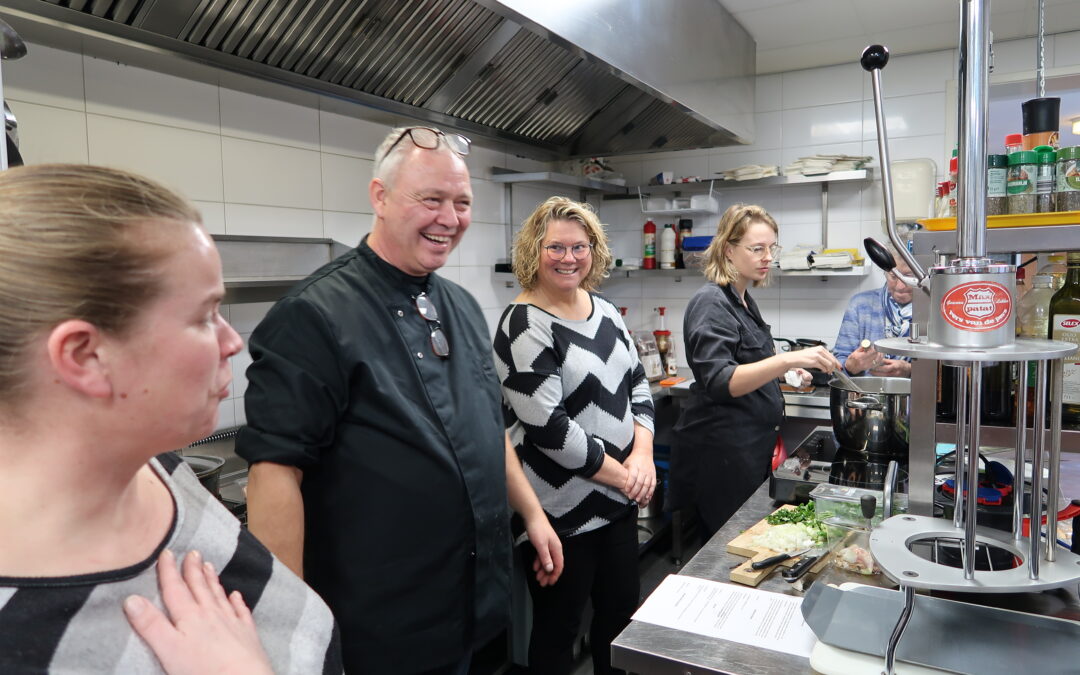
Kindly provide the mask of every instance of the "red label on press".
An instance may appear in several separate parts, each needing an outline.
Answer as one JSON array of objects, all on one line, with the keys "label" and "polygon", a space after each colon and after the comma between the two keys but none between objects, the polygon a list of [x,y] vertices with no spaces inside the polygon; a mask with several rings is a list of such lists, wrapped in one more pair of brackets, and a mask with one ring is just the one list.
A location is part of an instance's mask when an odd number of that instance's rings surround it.
[{"label": "red label on press", "polygon": [[1007,288],[996,282],[969,282],[953,287],[943,298],[941,304],[941,314],[948,323],[959,330],[975,332],[991,331],[1005,325],[1012,313],[1011,297]]}]

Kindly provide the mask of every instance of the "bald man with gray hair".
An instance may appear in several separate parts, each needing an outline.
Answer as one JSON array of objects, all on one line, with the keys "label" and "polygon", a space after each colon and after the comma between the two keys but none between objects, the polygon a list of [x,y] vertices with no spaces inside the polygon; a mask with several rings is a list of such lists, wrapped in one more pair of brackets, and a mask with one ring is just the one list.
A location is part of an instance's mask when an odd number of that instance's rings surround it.
[{"label": "bald man with gray hair", "polygon": [[338,620],[345,670],[350,673],[459,675],[467,672],[472,652],[495,637],[507,625],[511,558],[508,502],[522,516],[529,539],[538,552],[537,580],[553,584],[563,569],[561,547],[503,429],[500,386],[492,364],[490,335],[479,305],[465,289],[435,274],[461,240],[471,221],[472,190],[465,160],[471,145],[466,137],[420,126],[394,129],[379,146],[368,194],[375,213],[373,231],[354,249],[313,273],[276,303],[251,336],[245,400],[247,423],[237,438],[237,453],[252,463],[247,492],[250,531],[326,600]]}]

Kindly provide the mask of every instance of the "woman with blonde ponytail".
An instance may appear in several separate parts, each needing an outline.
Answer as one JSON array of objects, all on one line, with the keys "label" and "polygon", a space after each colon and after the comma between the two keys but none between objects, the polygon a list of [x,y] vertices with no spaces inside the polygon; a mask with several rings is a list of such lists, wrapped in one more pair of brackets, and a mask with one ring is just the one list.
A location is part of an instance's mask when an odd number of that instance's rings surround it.
[{"label": "woman with blonde ponytail", "polygon": [[773,259],[779,255],[778,225],[761,206],[734,204],[724,213],[706,255],[705,284],[691,299],[684,315],[685,352],[695,380],[676,424],[672,458],[671,509],[695,508],[701,521],[703,538],[710,538],[767,477],[783,414],[783,401],[777,380],[792,369],[808,384],[810,377],[805,368],[819,368],[829,373],[840,365],[824,347],[775,354],[770,328],[747,289],[766,283]]}]

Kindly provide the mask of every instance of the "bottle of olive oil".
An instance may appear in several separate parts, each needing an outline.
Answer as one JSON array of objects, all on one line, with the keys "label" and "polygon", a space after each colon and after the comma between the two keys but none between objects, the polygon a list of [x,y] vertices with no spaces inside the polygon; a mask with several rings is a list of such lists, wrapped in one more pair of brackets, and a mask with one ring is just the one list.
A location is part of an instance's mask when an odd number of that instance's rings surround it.
[{"label": "bottle of olive oil", "polygon": [[[1050,335],[1051,339],[1080,344],[1080,252],[1069,252],[1067,258],[1068,263],[1065,283],[1053,296],[1050,302],[1049,319]],[[1080,355],[1075,354],[1065,359],[1063,380],[1062,415],[1063,424],[1071,426],[1080,425]]]}]

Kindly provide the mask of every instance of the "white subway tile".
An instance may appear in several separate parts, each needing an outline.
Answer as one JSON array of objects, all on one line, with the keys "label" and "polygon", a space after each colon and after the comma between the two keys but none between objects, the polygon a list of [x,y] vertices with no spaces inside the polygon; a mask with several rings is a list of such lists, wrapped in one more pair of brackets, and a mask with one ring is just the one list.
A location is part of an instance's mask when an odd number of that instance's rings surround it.
[{"label": "white subway tile", "polygon": [[234,424],[238,426],[246,424],[246,411],[244,405],[244,398],[232,399],[234,406]]},{"label": "white subway tile", "polygon": [[84,112],[14,100],[8,97],[8,104],[18,121],[18,130],[20,141],[20,152],[26,164],[35,164],[55,162],[84,164],[88,162],[87,120]]},{"label": "white subway tile", "polygon": [[369,214],[362,214],[327,211],[323,211],[323,236],[351,247],[357,246],[363,237],[372,231],[373,224],[373,216]]},{"label": "white subway tile", "polygon": [[1054,35],[1053,50],[1047,50],[1047,57],[1048,65],[1057,68],[1073,65],[1080,65],[1080,31]]},{"label": "white subway tile", "polygon": [[[956,74],[953,70],[953,53],[951,49],[926,53],[898,55],[891,58],[886,69],[882,71],[882,80],[883,92],[887,99],[926,93],[945,93],[945,82],[955,78]],[[867,93],[871,91],[869,83],[870,77],[865,75]],[[901,3],[895,7],[908,11]],[[891,100],[886,107],[891,108]],[[936,3],[940,0],[927,0]]]},{"label": "white subway tile", "polygon": [[505,220],[503,199],[505,195],[506,186],[482,179],[478,179],[474,176],[471,181],[471,185],[473,193],[472,208],[472,219],[474,223],[478,222],[502,224]]},{"label": "white subway tile", "polygon": [[193,204],[197,207],[202,217],[203,223],[209,233],[214,234],[226,234],[225,219],[225,211],[223,202],[213,202],[192,200]]},{"label": "white subway tile", "polygon": [[372,160],[325,153],[321,153],[322,207],[327,210],[372,214],[373,210],[369,199],[369,185],[372,178],[372,170],[373,164]]},{"label": "white subway tile", "polygon": [[777,111],[760,112],[754,113],[754,120],[756,132],[754,142],[750,144],[734,144],[710,149],[710,157],[761,151],[780,148],[782,144],[782,111]]},{"label": "white subway tile", "polygon": [[[950,151],[945,148],[945,134],[930,135],[889,139],[889,154],[892,161],[907,159],[928,158],[934,161],[939,173],[947,170],[947,160]],[[863,145],[863,154],[873,156],[876,163],[880,166],[877,155],[877,140],[866,140]]]},{"label": "white subway tile", "polygon": [[294,237],[320,237],[323,233],[322,213],[317,210],[297,209],[226,202],[225,207],[226,230],[229,235],[279,236]]},{"label": "white subway tile", "polygon": [[[817,145],[785,145],[781,158],[781,167],[788,164],[801,157],[823,154],[842,154],[855,155],[870,154],[863,152],[863,143],[857,140],[852,142],[840,142]],[[860,114],[860,120],[857,125],[860,129],[859,135],[861,136],[861,110]],[[857,108],[861,108],[860,104],[850,104]],[[795,139],[792,143],[800,142],[802,139]]]},{"label": "white subway tile", "polygon": [[[246,336],[254,330],[274,304],[273,302],[262,302],[258,303],[244,303],[229,305],[229,319],[234,329],[239,333]],[[245,336],[245,346],[248,340]]]},{"label": "white subway tile", "polygon": [[447,265],[439,269],[436,273],[439,276],[447,280],[460,285],[460,267]]},{"label": "white subway tile", "polygon": [[325,152],[369,159],[373,159],[376,149],[383,139],[393,129],[389,125],[372,122],[328,111],[322,109],[319,113],[320,148]]},{"label": "white subway tile", "polygon": [[468,229],[457,247],[458,259],[457,265],[468,265],[491,266],[499,259],[504,259],[508,257],[505,241],[505,229],[503,225],[478,222],[473,222]]},{"label": "white subway tile", "polygon": [[92,114],[87,114],[89,163],[120,167],[157,179],[190,199],[209,201],[222,201],[221,145],[220,136],[200,132]]},{"label": "white subway tile", "polygon": [[229,202],[310,209],[322,209],[321,170],[321,156],[320,152],[228,137],[222,137],[221,145],[225,200]]},{"label": "white subway tile", "polygon": [[863,79],[867,75],[857,62],[841,65],[782,73],[782,100],[784,110],[793,110],[809,107],[861,101],[863,97]]},{"label": "white subway tile", "polygon": [[235,426],[234,402],[234,398],[230,397],[220,402],[218,406],[218,421],[215,430],[220,430]]},{"label": "white subway tile", "polygon": [[786,145],[801,144],[816,145],[842,143],[861,140],[863,125],[862,104],[857,102],[784,110],[782,132]]},{"label": "white subway tile", "polygon": [[230,359],[230,364],[232,369],[233,381],[230,392],[233,397],[242,397],[246,391],[247,385],[246,372],[248,367],[252,362],[252,358],[246,346],[251,334],[244,335],[245,347]]},{"label": "white subway tile", "polygon": [[87,112],[216,134],[220,133],[218,90],[217,86],[87,56],[84,61]]},{"label": "white subway tile", "polygon": [[[83,68],[83,58],[81,54],[48,47],[34,43],[27,43],[28,53],[23,59],[5,61],[3,65],[4,97],[9,100],[18,100],[83,112],[85,107]],[[24,121],[20,118],[20,127]]]},{"label": "white subway tile", "polygon": [[[459,284],[469,291],[475,298],[482,308],[491,309],[502,309],[518,292],[514,289],[505,289],[505,283],[493,277],[494,270],[493,266],[485,266],[471,265],[459,267]],[[505,291],[510,291],[510,296],[506,297]]]},{"label": "white subway tile", "polygon": [[226,136],[289,146],[311,150],[320,149],[319,123],[319,109],[250,94],[222,87],[220,91],[221,133]]},{"label": "white subway tile", "polygon": [[[889,139],[909,137],[944,133],[944,122],[946,111],[946,95],[942,92],[889,98],[885,105],[886,127]],[[874,105],[871,100],[863,103],[863,129],[862,136],[864,140],[877,140],[877,131]]]},{"label": "white subway tile", "polygon": [[471,147],[469,155],[465,159],[472,179],[491,179],[493,167],[505,168],[506,154],[501,148],[484,147],[474,143]]},{"label": "white subway tile", "polygon": [[760,113],[771,111],[778,111],[782,109],[782,77],[779,73],[770,75],[758,75],[755,80],[755,98],[754,111]]},{"label": "white subway tile", "polygon": [[[1034,71],[1036,56],[1036,42],[1034,38],[1027,38],[1023,39],[996,41],[994,45],[994,75],[1000,75],[1006,73]],[[1047,45],[1047,56],[1052,55],[1054,52],[1051,45]],[[956,74],[951,78],[946,79],[954,79]]]}]

